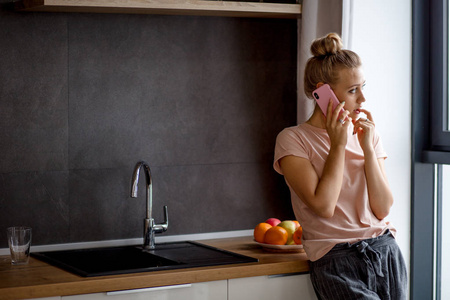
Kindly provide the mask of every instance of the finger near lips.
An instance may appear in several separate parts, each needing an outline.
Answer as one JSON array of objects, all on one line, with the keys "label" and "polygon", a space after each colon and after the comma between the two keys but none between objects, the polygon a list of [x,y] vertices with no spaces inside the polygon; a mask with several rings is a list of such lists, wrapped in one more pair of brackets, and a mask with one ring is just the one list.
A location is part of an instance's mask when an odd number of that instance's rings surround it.
[{"label": "finger near lips", "polygon": [[360,112],[363,112],[366,116],[365,122],[366,121],[372,121],[373,123],[373,118],[371,112],[365,109],[362,109],[361,107]]},{"label": "finger near lips", "polygon": [[360,117],[362,118],[357,119],[355,123],[357,122],[358,123],[362,124],[366,123],[370,124],[373,122],[368,118]]},{"label": "finger near lips", "polygon": [[364,118],[360,118],[354,123],[354,127],[353,134],[355,134],[358,132],[365,132],[368,130],[370,130],[375,127],[375,125],[371,120]]}]

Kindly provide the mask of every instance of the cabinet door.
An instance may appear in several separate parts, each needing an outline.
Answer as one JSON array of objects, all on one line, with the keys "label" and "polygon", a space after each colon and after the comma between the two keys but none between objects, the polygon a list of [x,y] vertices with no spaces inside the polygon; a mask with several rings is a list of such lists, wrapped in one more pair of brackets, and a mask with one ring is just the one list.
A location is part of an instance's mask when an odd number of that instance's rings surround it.
[{"label": "cabinet door", "polygon": [[213,300],[227,300],[227,280],[223,280],[219,281],[214,281],[191,284],[167,286],[151,288],[128,290],[114,292],[67,296],[62,297],[63,300],[145,300]]},{"label": "cabinet door", "polygon": [[279,299],[286,300],[317,300],[308,274],[297,275],[285,274],[287,275],[265,276],[252,277],[236,279],[230,279],[228,289],[229,300],[246,300],[250,299],[267,300]]}]

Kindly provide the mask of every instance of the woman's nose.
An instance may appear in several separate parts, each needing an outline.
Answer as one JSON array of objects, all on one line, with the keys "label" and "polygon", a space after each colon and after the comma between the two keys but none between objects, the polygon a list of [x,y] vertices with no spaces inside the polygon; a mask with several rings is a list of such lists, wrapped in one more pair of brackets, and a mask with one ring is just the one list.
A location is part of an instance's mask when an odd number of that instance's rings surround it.
[{"label": "woman's nose", "polygon": [[366,101],[365,96],[364,98],[364,94],[361,90],[359,97],[358,98],[358,102],[362,103]]}]

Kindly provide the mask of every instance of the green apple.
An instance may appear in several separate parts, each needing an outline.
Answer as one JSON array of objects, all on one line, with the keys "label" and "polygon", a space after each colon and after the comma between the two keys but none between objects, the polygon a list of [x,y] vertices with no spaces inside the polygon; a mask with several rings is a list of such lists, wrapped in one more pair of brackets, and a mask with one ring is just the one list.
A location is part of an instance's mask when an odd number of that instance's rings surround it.
[{"label": "green apple", "polygon": [[297,228],[296,223],[290,220],[285,220],[278,224],[277,226],[279,226],[285,229],[288,233],[288,239],[286,243],[286,245],[291,245],[295,244],[294,240],[293,239],[293,235]]}]

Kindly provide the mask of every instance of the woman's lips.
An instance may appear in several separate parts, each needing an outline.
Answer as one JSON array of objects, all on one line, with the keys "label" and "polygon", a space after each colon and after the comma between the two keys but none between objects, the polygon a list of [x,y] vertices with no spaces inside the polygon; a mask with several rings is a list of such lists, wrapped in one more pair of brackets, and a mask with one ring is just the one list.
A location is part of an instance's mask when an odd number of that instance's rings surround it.
[{"label": "woman's lips", "polygon": [[361,112],[360,109],[356,109],[353,111],[357,114],[359,114]]}]

